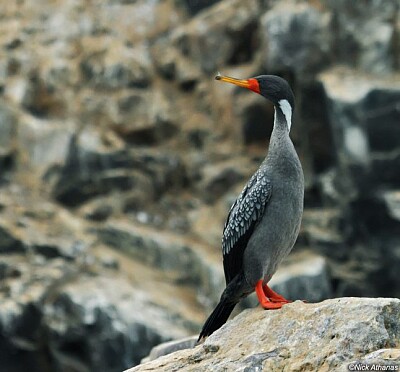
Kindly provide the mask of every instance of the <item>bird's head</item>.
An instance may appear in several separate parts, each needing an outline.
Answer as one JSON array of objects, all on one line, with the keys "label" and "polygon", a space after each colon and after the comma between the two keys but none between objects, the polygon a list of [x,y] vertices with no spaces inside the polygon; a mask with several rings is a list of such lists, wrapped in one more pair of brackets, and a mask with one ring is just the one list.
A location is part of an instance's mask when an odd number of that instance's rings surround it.
[{"label": "bird's head", "polygon": [[291,120],[292,113],[294,110],[295,105],[293,92],[286,80],[280,77],[273,75],[262,75],[247,79],[238,79],[218,74],[215,79],[223,82],[227,82],[241,87],[246,88],[263,96],[269,100],[278,108],[283,112],[288,122]]}]

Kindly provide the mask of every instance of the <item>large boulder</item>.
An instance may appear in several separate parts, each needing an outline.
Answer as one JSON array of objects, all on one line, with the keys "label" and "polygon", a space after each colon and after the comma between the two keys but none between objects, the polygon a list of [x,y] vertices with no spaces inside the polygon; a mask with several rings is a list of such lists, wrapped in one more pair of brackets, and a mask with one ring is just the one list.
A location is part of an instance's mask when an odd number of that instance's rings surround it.
[{"label": "large boulder", "polygon": [[156,144],[164,141],[174,135],[177,131],[177,123],[169,101],[161,92],[157,91],[144,92],[139,90],[130,90],[121,94],[115,102],[106,103],[106,113],[109,117],[110,125],[117,134],[127,142],[135,144]]},{"label": "large boulder", "polygon": [[16,131],[17,133],[19,157],[20,162],[26,164],[31,169],[36,169],[38,176],[43,175],[49,167],[60,164],[64,161],[67,155],[69,142],[71,140],[73,127],[70,123],[51,121],[26,115],[20,121]]},{"label": "large boulder", "polygon": [[191,61],[198,64],[205,73],[215,73],[218,68],[224,64],[233,65],[250,61],[253,55],[254,44],[256,40],[257,20],[257,16],[259,9],[258,2],[253,0],[247,1],[229,0],[220,3],[213,7],[203,12],[186,24],[176,29],[172,34],[173,43],[181,52],[184,56],[189,57]]},{"label": "large boulder", "polygon": [[161,342],[176,338],[187,336],[190,329],[198,328],[197,322],[192,323],[180,313],[179,308],[172,316],[173,308],[166,309],[162,302],[156,304],[154,294],[134,287],[130,281],[112,274],[100,276],[95,274],[96,262],[92,256],[86,256],[87,261],[91,266],[84,264],[77,265],[59,258],[48,260],[38,255],[32,263],[20,256],[12,255],[0,258],[0,274],[2,281],[0,320],[0,362],[5,371],[16,372],[29,367],[30,371],[70,371],[79,372],[91,370],[106,371],[119,371],[133,364],[138,364],[142,358],[148,354],[153,346]]},{"label": "large boulder", "polygon": [[177,22],[184,20],[182,9],[175,6],[176,2],[165,1],[161,0],[109,0],[100,7],[90,7],[90,14],[94,11],[98,19],[98,23],[108,32],[118,35],[118,39],[122,39],[127,41],[127,43],[134,44],[143,41],[153,40],[159,36],[164,34],[174,27],[175,27]]},{"label": "large boulder", "polygon": [[280,71],[292,71],[298,74],[306,72],[311,72],[319,69],[329,61],[329,56],[332,40],[332,35],[329,30],[331,19],[329,12],[323,12],[312,6],[304,3],[295,4],[291,2],[280,2],[275,6],[266,12],[261,19],[261,28],[262,44],[264,52],[264,65],[267,70]]},{"label": "large boulder", "polygon": [[100,89],[106,89],[110,90],[131,87],[137,87],[141,88],[146,87],[150,84],[151,77],[151,67],[149,57],[145,47],[139,47],[133,48],[122,44],[120,40],[116,39],[110,39],[106,41],[107,49],[97,39],[89,40],[86,47],[85,54],[81,60],[80,67],[83,79],[90,86]]},{"label": "large boulder", "polygon": [[113,371],[117,372],[133,363],[137,365],[155,344],[187,335],[185,320],[175,314],[175,320],[172,324],[168,319],[170,315],[165,309],[152,303],[152,299],[142,290],[133,288],[129,282],[121,278],[105,277],[86,277],[80,282],[68,284],[54,296],[44,309],[45,315],[44,319],[50,356],[54,370],[83,371],[81,370]]},{"label": "large boulder", "polygon": [[368,193],[372,189],[371,184],[382,186],[396,186],[400,185],[398,169],[400,158],[397,153],[400,148],[400,128],[398,124],[399,117],[397,104],[400,98],[400,84],[398,80],[388,79],[382,79],[377,76],[366,75],[353,70],[337,68],[323,72],[320,76],[326,97],[328,115],[335,146],[339,169],[346,171],[346,178],[351,180],[355,185],[356,192]]},{"label": "large boulder", "polygon": [[53,175],[53,194],[55,199],[68,206],[77,206],[97,196],[108,194],[113,190],[128,191],[136,190],[144,200],[153,200],[171,187],[178,187],[185,183],[186,178],[184,165],[179,157],[173,154],[142,150],[131,151],[127,150],[107,150],[84,142],[80,142],[78,137],[74,136],[70,141],[66,161],[62,168]]},{"label": "large boulder", "polygon": [[328,118],[333,137],[336,156],[336,168],[321,177],[321,192],[330,205],[335,204],[338,209],[340,219],[336,229],[341,237],[337,242],[335,249],[324,248],[324,253],[340,266],[334,265],[334,277],[338,278],[337,295],[394,295],[398,290],[398,283],[390,267],[399,265],[398,250],[400,242],[396,233],[400,225],[393,211],[393,204],[388,196],[396,192],[400,185],[398,168],[400,159],[400,134],[398,122],[398,102],[400,98],[400,86],[397,80],[366,74],[345,68],[336,68],[323,72],[319,77],[325,92]]},{"label": "large boulder", "polygon": [[191,349],[180,351],[154,360],[131,369],[129,372],[162,370],[167,371],[179,370],[186,371],[218,371],[223,370],[250,371],[254,370],[279,371],[289,368],[293,370],[313,370],[346,371],[349,363],[355,360],[369,360],[373,358],[377,362],[395,366],[400,360],[398,350],[400,343],[400,299],[341,298],[314,304],[307,304],[299,302],[286,305],[279,311],[266,311],[260,308],[245,311],[210,336],[204,344]]},{"label": "large boulder", "polygon": [[72,265],[62,260],[55,260],[46,262],[38,257],[34,260],[29,261],[18,255],[2,256],[0,261],[3,268],[5,276],[2,280],[2,290],[0,296],[2,304],[0,311],[0,346],[2,351],[0,355],[0,363],[4,369],[13,372],[29,367],[30,370],[36,372],[49,370],[47,365],[46,336],[43,320],[44,313],[43,304],[46,298],[59,284],[64,282],[68,276],[77,274]]},{"label": "large boulder", "polygon": [[386,74],[392,72],[396,69],[396,55],[393,47],[396,41],[395,16],[399,9],[399,5],[397,0],[379,0],[377,1],[369,0],[362,2],[351,2],[344,0],[322,0],[331,11],[335,21],[332,28],[332,32],[335,43],[335,51],[337,60],[351,66],[359,67],[368,73],[375,72],[375,73]]},{"label": "large boulder", "polygon": [[291,254],[282,266],[278,270],[269,283],[272,288],[289,300],[305,300],[309,302],[317,302],[332,297],[332,291],[331,280],[326,259],[322,256],[317,255],[308,251],[305,251]]},{"label": "large boulder", "polygon": [[207,252],[208,247],[204,246],[182,237],[177,237],[167,232],[161,232],[154,229],[146,229],[143,227],[135,227],[122,222],[109,222],[103,227],[93,230],[101,242],[147,265],[158,268],[168,273],[174,278],[177,283],[183,283],[188,284],[195,288],[199,301],[208,305],[213,304],[217,301],[223,285],[223,279],[222,270],[214,255]]}]

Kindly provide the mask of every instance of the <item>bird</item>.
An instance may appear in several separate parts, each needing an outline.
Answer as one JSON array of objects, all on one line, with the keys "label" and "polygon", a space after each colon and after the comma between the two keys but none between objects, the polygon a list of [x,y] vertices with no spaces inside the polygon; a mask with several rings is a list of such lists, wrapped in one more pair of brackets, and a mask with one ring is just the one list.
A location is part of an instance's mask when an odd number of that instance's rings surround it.
[{"label": "bird", "polygon": [[225,324],[237,303],[255,291],[260,305],[267,310],[278,309],[290,302],[267,286],[281,262],[291,251],[299,234],[304,202],[304,176],[300,160],[289,135],[295,106],[294,94],[286,79],[273,75],[262,75],[247,79],[239,79],[219,74],[214,79],[223,82],[230,83],[257,93],[273,103],[274,107],[274,123],[266,156],[255,173],[251,177],[230,209],[224,226],[222,238],[222,255],[226,286],[216,307],[206,321],[198,337],[197,344],[202,343],[211,334]]}]

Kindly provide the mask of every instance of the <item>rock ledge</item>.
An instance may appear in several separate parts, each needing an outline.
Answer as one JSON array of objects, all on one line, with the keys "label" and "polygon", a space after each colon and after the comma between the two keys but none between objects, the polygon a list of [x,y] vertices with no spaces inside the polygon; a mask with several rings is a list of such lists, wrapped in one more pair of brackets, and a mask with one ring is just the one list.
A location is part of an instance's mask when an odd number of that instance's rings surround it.
[{"label": "rock ledge", "polygon": [[337,298],[314,304],[306,304],[299,301],[287,305],[277,311],[265,311],[259,308],[244,311],[208,338],[204,344],[192,349],[178,351],[128,370],[127,372],[150,371],[269,371],[347,371],[349,363],[377,363],[394,366],[400,366],[400,300],[389,298]]}]

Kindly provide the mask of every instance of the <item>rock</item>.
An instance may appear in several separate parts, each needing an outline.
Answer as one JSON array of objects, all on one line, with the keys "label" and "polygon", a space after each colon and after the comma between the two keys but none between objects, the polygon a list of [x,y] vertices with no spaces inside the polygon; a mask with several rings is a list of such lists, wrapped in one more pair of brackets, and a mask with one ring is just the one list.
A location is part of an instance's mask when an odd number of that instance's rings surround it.
[{"label": "rock", "polygon": [[[333,296],[332,280],[328,260],[323,256],[319,254],[319,250],[315,249],[318,253],[315,253],[310,250],[300,247],[297,242],[295,249],[281,264],[269,283],[270,287],[279,294],[291,301],[300,300],[310,302],[316,302],[324,300]],[[255,293],[254,293],[239,303],[238,309],[244,309],[258,306],[259,302]]]},{"label": "rock", "polygon": [[386,202],[378,195],[371,197],[366,197],[360,198],[349,205],[347,211],[349,220],[355,220],[350,237],[352,244],[352,248],[348,253],[347,271],[353,278],[348,288],[339,286],[338,289],[342,290],[346,293],[369,293],[373,296],[384,295],[388,296],[392,293],[397,293],[399,286],[397,280],[397,276],[392,268],[400,264],[399,255],[400,240],[396,234],[400,227],[399,221],[393,218]]},{"label": "rock", "polygon": [[[242,78],[273,72],[287,78],[296,94],[296,117],[291,136],[300,156],[306,176],[307,188],[302,232],[293,255],[275,276],[277,288],[290,298],[315,300],[331,296],[397,296],[399,292],[399,223],[397,193],[400,188],[399,76],[400,24],[398,0],[348,2],[341,0],[248,0],[110,0],[104,1],[38,1],[1,2],[0,36],[0,369],[12,372],[27,370],[36,372],[121,370],[138,362],[156,343],[196,333],[225,287],[220,249],[222,227],[230,206],[265,153],[274,111],[263,98],[230,85],[215,84],[213,77],[217,71]],[[391,353],[372,349],[362,355],[349,355],[348,361],[380,360]],[[289,362],[284,368],[315,370],[312,366],[291,367]]]},{"label": "rock", "polygon": [[0,311],[0,344],[3,351],[0,355],[0,364],[8,371],[18,371],[28,365],[31,371],[51,371],[60,370],[79,371],[96,369],[100,371],[120,371],[130,365],[139,363],[154,345],[172,338],[181,338],[188,335],[187,328],[193,328],[189,319],[183,318],[178,310],[171,321],[171,308],[168,312],[162,305],[155,305],[154,297],[145,291],[136,288],[125,279],[112,276],[98,276],[86,266],[78,266],[58,258],[45,262],[37,260],[32,263],[16,255],[1,259],[0,272],[4,266],[6,275],[2,279],[0,297],[2,304]]},{"label": "rock", "polygon": [[179,51],[175,48],[165,45],[165,40],[161,39],[162,41],[157,43],[151,50],[152,52],[152,59],[158,73],[164,78],[168,80],[174,79],[176,75],[177,65],[177,61],[180,57]]},{"label": "rock", "polygon": [[[201,283],[206,280],[208,275],[211,275],[200,249],[195,249],[196,245],[190,247],[184,239],[175,237],[170,234],[159,232],[156,234],[150,234],[151,229],[147,229],[148,234],[142,234],[147,230],[143,227],[138,228],[124,223],[110,222],[109,224],[95,231],[101,242],[129,255],[139,261],[166,271],[172,271],[176,273],[176,279],[182,282],[191,283],[195,284],[202,288]],[[207,283],[205,283],[203,288],[207,287]]]},{"label": "rock", "polygon": [[7,104],[4,100],[0,100],[0,169],[2,169],[0,177],[1,180],[5,175],[5,171],[9,171],[13,168],[15,160],[15,147],[16,143],[15,140],[16,135],[17,119],[15,113],[9,108]]},{"label": "rock", "polygon": [[224,284],[223,274],[219,255],[219,250],[210,252],[209,247],[196,243],[192,240],[174,236],[170,233],[143,227],[136,227],[131,224],[114,221],[109,221],[106,226],[91,230],[102,244],[106,245],[146,265],[159,268],[173,278],[175,283],[189,285],[194,289],[199,302],[210,308],[217,303]]},{"label": "rock", "polygon": [[26,247],[21,239],[13,234],[11,228],[5,224],[2,223],[0,226],[0,253],[4,254],[4,253],[8,254],[21,253],[25,252]]},{"label": "rock", "polygon": [[153,348],[148,356],[142,360],[142,363],[156,359],[162,356],[170,354],[176,351],[192,348],[195,346],[198,336],[191,336],[186,338],[178,340],[169,341],[158,345]]},{"label": "rock", "polygon": [[[77,371],[90,370],[119,371],[141,361],[154,345],[172,338],[181,338],[198,328],[201,312],[195,304],[195,291],[165,278],[165,274],[152,267],[143,267],[123,255],[112,255],[98,242],[94,244],[94,237],[84,235],[86,221],[79,220],[63,208],[48,202],[40,202],[31,195],[20,190],[3,190],[1,197],[1,225],[4,236],[1,240],[4,245],[9,243],[4,232],[12,231],[14,241],[18,238],[24,246],[24,251],[0,252],[0,301],[2,305],[0,312],[0,343],[1,347],[0,360],[2,368],[12,372],[25,369],[28,364],[31,371],[40,372],[60,370]],[[92,255],[94,247],[103,248],[97,259]],[[145,288],[138,289],[143,280],[145,278]],[[154,286],[156,280],[161,282]]]},{"label": "rock", "polygon": [[371,172],[374,176],[374,181],[386,187],[392,188],[393,187],[398,187],[400,184],[400,175],[399,175],[393,171],[400,166],[400,153],[397,149],[396,151],[384,153],[378,153],[373,156],[372,161],[371,168],[372,166]]},{"label": "rock", "polygon": [[21,97],[21,103],[24,108],[34,116],[40,118],[46,118],[58,116],[62,116],[64,110],[65,110],[62,98],[57,96],[58,90],[54,87],[50,86],[46,80],[45,81],[38,71],[34,70],[31,71],[25,84],[23,93]]},{"label": "rock", "polygon": [[332,35],[329,30],[331,18],[329,13],[320,11],[310,5],[302,3],[296,4],[289,2],[281,2],[265,13],[261,19],[262,39],[263,55],[265,56],[264,65],[268,71],[292,71],[299,75],[305,72],[313,72],[321,68],[327,63],[332,43],[331,39]]},{"label": "rock", "polygon": [[335,371],[344,370],[351,361],[359,359],[371,359],[371,353],[390,363],[388,356],[391,352],[381,350],[390,348],[392,353],[396,353],[396,349],[400,343],[400,320],[398,315],[400,310],[400,300],[387,298],[339,298],[315,304],[306,304],[299,302],[289,304],[277,311],[266,311],[260,308],[244,311],[208,338],[204,344],[188,350],[179,351],[130,369],[129,372],[157,370],[207,371],[230,370],[259,370],[278,371],[290,367],[294,370],[324,370]]},{"label": "rock", "polygon": [[383,200],[385,201],[389,216],[398,221],[400,221],[400,191],[398,190],[392,190],[390,191],[385,191],[382,196],[383,196]]},{"label": "rock", "polygon": [[342,228],[344,216],[343,215],[343,211],[339,208],[312,208],[305,210],[303,216],[301,234],[305,239],[307,244],[327,256],[331,257],[336,254],[340,257],[342,249],[344,249],[345,241],[346,237]]},{"label": "rock", "polygon": [[81,146],[78,139],[74,136],[71,140],[66,163],[60,171],[53,189],[53,195],[59,201],[67,205],[74,206],[80,205],[96,196],[108,194],[113,190],[130,191],[137,190],[144,200],[153,200],[156,194],[160,195],[170,187],[176,187],[185,182],[185,173],[183,165],[179,158],[173,155],[163,154],[140,150],[131,152],[126,150],[106,151],[98,148],[92,149],[86,145]]},{"label": "rock", "polygon": [[217,71],[218,68],[224,64],[233,65],[250,61],[253,55],[257,26],[257,15],[259,8],[257,1],[253,0],[245,2],[234,0],[229,0],[220,3],[213,7],[203,12],[191,21],[183,26],[175,30],[172,35],[173,43],[181,52],[186,57],[198,64],[204,72],[209,73]]},{"label": "rock", "polygon": [[201,78],[201,71],[192,61],[181,54],[178,49],[167,44],[163,38],[152,49],[152,58],[156,68],[161,75],[163,77],[168,80],[176,80],[181,88],[186,92],[192,90]]},{"label": "rock", "polygon": [[160,234],[157,236],[150,234],[143,234],[143,228],[138,228],[125,224],[111,222],[95,232],[101,241],[101,242],[114,248],[133,256],[138,260],[152,266],[156,266],[166,270],[177,270],[182,269],[182,274],[186,278],[187,274],[195,277],[195,273],[192,266],[195,259],[195,252],[183,242],[179,243],[176,239],[168,239],[169,234]]},{"label": "rock", "polygon": [[398,348],[395,349],[385,348],[370,353],[359,359],[351,361],[349,364],[349,366],[341,368],[342,372],[350,370],[362,369],[367,370],[367,368],[372,369],[386,368],[386,370],[397,370],[400,363],[400,352]]},{"label": "rock", "polygon": [[126,141],[135,144],[156,144],[164,141],[172,137],[177,132],[176,121],[169,102],[164,95],[157,91],[151,92],[129,91],[119,97],[113,110],[110,109],[110,117],[113,130]]},{"label": "rock", "polygon": [[331,282],[326,260],[323,256],[319,256],[310,252],[305,251],[300,253],[293,253],[289,256],[287,261],[280,267],[269,283],[271,288],[288,299],[293,300],[301,299],[310,302],[317,302],[332,297],[332,293]]},{"label": "rock", "polygon": [[86,209],[85,216],[86,218],[94,221],[98,221],[98,222],[107,220],[112,214],[113,212],[113,207],[109,204],[104,204],[104,200],[94,200],[94,205],[90,205],[89,208],[84,208]]},{"label": "rock", "polygon": [[109,269],[114,270],[118,270],[120,269],[120,265],[119,261],[115,258],[110,256],[104,256],[106,257],[101,257],[101,261],[100,262],[103,267]]},{"label": "rock", "polygon": [[388,73],[394,70],[396,67],[395,57],[392,52],[392,46],[396,37],[395,34],[393,18],[398,8],[398,3],[396,0],[382,1],[367,1],[363,4],[357,3],[350,3],[344,0],[323,0],[332,11],[335,22],[334,34],[335,44],[335,51],[337,60],[352,66],[361,68],[368,73]]},{"label": "rock", "polygon": [[180,87],[184,92],[189,92],[193,90],[201,79],[201,73],[197,66],[193,64],[190,60],[183,58],[177,60],[175,76],[176,74],[176,80]]},{"label": "rock", "polygon": [[8,106],[5,100],[1,99],[0,102],[0,149],[3,151],[11,151],[13,146],[13,141],[15,138],[15,128],[17,125],[17,119],[15,114]]},{"label": "rock", "polygon": [[203,179],[199,186],[199,190],[201,190],[205,201],[208,203],[212,203],[219,199],[223,195],[233,187],[240,181],[244,180],[244,176],[242,170],[237,167],[237,164],[232,165],[232,164],[227,163],[225,164],[219,164],[211,166],[207,166],[203,168]]},{"label": "rock", "polygon": [[66,123],[58,123],[58,125],[53,121],[39,119],[32,116],[25,116],[19,123],[17,130],[18,150],[21,154],[20,161],[25,163],[31,168],[39,170],[39,175],[44,174],[47,169],[53,165],[62,163],[67,155],[68,145],[71,138],[71,127]]},{"label": "rock", "polygon": [[221,0],[184,0],[184,4],[191,15],[195,15],[199,12],[219,2]]},{"label": "rock", "polygon": [[15,159],[14,154],[7,152],[9,151],[4,151],[0,148],[0,167],[3,171],[0,177],[1,181],[2,182],[8,179],[9,173],[14,167],[15,165]]},{"label": "rock", "polygon": [[257,144],[265,148],[269,140],[273,126],[273,109],[271,106],[267,105],[255,95],[251,95],[245,96],[241,94],[236,97],[235,104],[235,112],[241,119],[243,141],[245,145]]},{"label": "rock", "polygon": [[0,280],[2,280],[2,281],[8,278],[13,278],[20,277],[21,275],[21,273],[19,269],[10,263],[6,261],[0,261]]},{"label": "rock", "polygon": [[[296,135],[296,139],[300,144],[300,149],[306,148],[306,154],[311,160],[312,171],[320,178],[323,173],[335,168],[335,156],[334,139],[331,130],[326,129],[330,127],[327,112],[327,103],[325,97],[324,90],[321,83],[314,81],[307,83],[305,82],[299,85],[296,90],[296,106],[301,113],[301,121],[297,115],[296,125],[293,126],[293,135]],[[304,143],[304,132],[307,132],[307,144]],[[315,206],[315,203],[305,202],[309,205]]]},{"label": "rock", "polygon": [[51,239],[48,237],[40,238],[36,237],[35,241],[29,242],[30,246],[36,254],[40,255],[48,259],[60,258],[61,257],[67,260],[74,260],[87,251],[87,247],[85,243],[81,241],[74,241],[76,240],[68,241],[66,238],[63,242],[60,238],[55,239]]},{"label": "rock", "polygon": [[[387,185],[400,184],[400,179],[393,170],[398,166],[400,158],[397,154],[400,148],[397,139],[400,135],[398,124],[399,112],[397,103],[400,97],[400,85],[391,79],[382,79],[377,77],[369,76],[345,69],[334,69],[320,74],[320,79],[323,85],[327,99],[329,119],[336,147],[340,169],[348,173],[346,178],[351,179],[355,186],[355,192],[368,192],[372,182],[376,185]],[[385,168],[381,167],[385,160]]]},{"label": "rock", "polygon": [[139,363],[155,344],[174,338],[180,338],[188,334],[182,324],[182,319],[176,316],[174,322],[170,322],[164,309],[153,304],[144,291],[134,289],[127,281],[110,277],[87,278],[80,283],[73,283],[64,287],[45,308],[45,318],[48,337],[49,348],[54,370],[79,370],[120,371],[130,365]]},{"label": "rock", "polygon": [[0,343],[2,351],[0,355],[0,363],[6,370],[15,372],[25,368],[29,365],[30,370],[36,372],[51,370],[47,363],[48,357],[46,346],[47,341],[43,327],[43,304],[48,294],[71,275],[76,275],[70,264],[59,260],[53,260],[47,263],[36,261],[29,261],[18,255],[4,257],[1,261],[6,263],[11,270],[18,270],[18,275],[9,275],[2,282],[0,297],[2,304],[0,311]]},{"label": "rock", "polygon": [[[116,89],[130,87],[144,88],[150,84],[151,77],[150,70],[150,60],[145,48],[141,47],[131,48],[121,44],[120,40],[113,40],[108,43],[110,47],[101,50],[95,49],[92,53],[83,58],[80,66],[83,77],[87,82],[90,85],[100,89]],[[99,45],[96,39],[93,47],[98,49]]]},{"label": "rock", "polygon": [[[175,6],[175,2],[156,0],[149,1],[145,0],[110,0],[103,7],[97,8],[100,12],[101,23],[114,33],[118,35],[118,39],[126,40],[130,43],[135,44],[145,41],[152,41],[161,35],[165,35],[171,29],[176,27],[177,23],[185,20],[182,10]],[[90,12],[94,11],[91,8]]]}]

